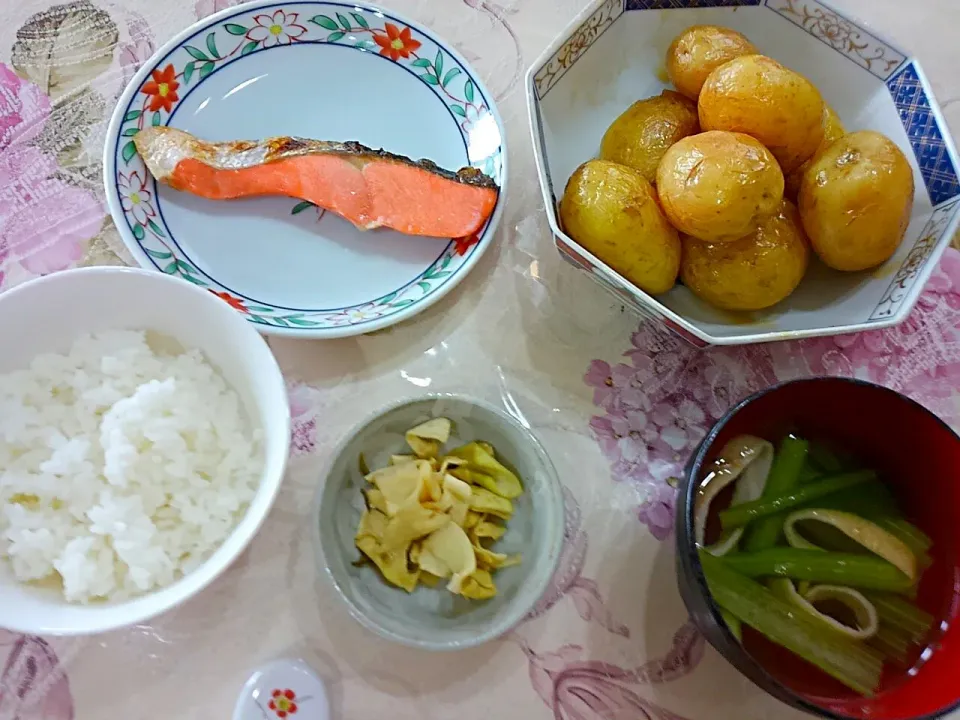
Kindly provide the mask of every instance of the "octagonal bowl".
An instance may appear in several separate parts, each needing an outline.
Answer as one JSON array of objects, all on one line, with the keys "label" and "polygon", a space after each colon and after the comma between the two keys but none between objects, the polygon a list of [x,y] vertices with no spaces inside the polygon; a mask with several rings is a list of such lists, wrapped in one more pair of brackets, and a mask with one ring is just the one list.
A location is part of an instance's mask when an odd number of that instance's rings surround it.
[{"label": "octagonal bowl", "polygon": [[[887,327],[905,320],[960,222],[960,188],[956,148],[918,61],[858,23],[815,0],[596,0],[554,42],[530,68],[526,80],[530,120],[541,187],[556,244],[563,257],[585,271],[640,315],[655,319],[696,345],[734,345],[826,335]],[[914,169],[916,191],[913,212],[907,234],[895,255],[879,268],[859,273],[839,273],[814,262],[796,293],[767,311],[731,314],[710,307],[680,284],[665,295],[649,296],[562,232],[556,204],[573,169],[598,154],[600,140],[609,124],[634,101],[660,93],[667,85],[664,57],[671,40],[689,25],[716,24],[743,32],[761,51],[810,78],[849,129],[873,129],[890,136],[905,153]]]}]

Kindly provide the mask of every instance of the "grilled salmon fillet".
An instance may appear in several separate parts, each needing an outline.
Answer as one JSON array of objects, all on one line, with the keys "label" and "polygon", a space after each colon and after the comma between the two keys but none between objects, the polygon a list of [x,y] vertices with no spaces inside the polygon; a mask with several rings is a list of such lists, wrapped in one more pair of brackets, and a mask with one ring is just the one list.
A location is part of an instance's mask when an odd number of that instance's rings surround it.
[{"label": "grilled salmon fillet", "polygon": [[428,160],[417,161],[353,142],[339,143],[280,136],[259,141],[206,142],[186,132],[174,128],[159,126],[142,129],[134,138],[136,148],[155,179],[175,189],[217,201],[262,195],[282,195],[304,200],[342,216],[362,230],[385,227],[407,234],[457,239],[478,232],[488,220],[496,204],[499,190],[494,181],[475,168],[467,167],[454,173],[443,169]]}]

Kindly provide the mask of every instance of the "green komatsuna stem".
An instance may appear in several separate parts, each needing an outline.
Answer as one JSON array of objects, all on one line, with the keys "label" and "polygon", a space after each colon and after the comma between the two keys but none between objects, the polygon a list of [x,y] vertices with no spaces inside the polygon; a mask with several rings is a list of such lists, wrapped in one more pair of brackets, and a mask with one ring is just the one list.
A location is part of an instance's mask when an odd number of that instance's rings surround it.
[{"label": "green komatsuna stem", "polygon": [[892,627],[881,625],[877,634],[868,641],[869,646],[880,652],[885,656],[900,665],[906,664],[913,646],[908,636]]},{"label": "green komatsuna stem", "polygon": [[699,554],[704,573],[712,596],[719,605],[773,642],[789,650],[862,695],[871,696],[878,687],[882,671],[882,658],[862,644],[844,637],[824,627],[814,619],[799,611],[791,604],[777,597],[762,585],[734,571],[725,558],[717,558],[700,549]]},{"label": "green komatsuna stem", "polygon": [[819,443],[814,442],[810,444],[809,451],[810,462],[824,473],[829,474],[837,474],[842,472],[846,469],[840,457],[827,447]]},{"label": "green komatsuna stem", "polygon": [[876,592],[867,592],[866,596],[875,605],[882,627],[889,627],[903,633],[914,643],[921,643],[927,638],[935,621],[933,616],[902,597],[886,593]]},{"label": "green komatsuna stem", "polygon": [[849,488],[814,501],[810,506],[825,509],[839,510],[852,513],[875,522],[880,518],[900,518],[901,514],[896,500],[886,485],[880,482],[871,482]]},{"label": "green komatsuna stem", "polygon": [[721,616],[736,639],[742,643],[742,624],[740,619],[725,609],[721,607],[720,612]]},{"label": "green komatsuna stem", "polygon": [[779,496],[769,498],[763,497],[757,500],[735,506],[719,513],[723,530],[729,530],[744,526],[755,520],[808,504],[818,499],[863,483],[876,479],[876,472],[863,470],[832,476],[803,486]]},{"label": "green komatsuna stem", "polygon": [[840,553],[824,551],[779,547],[752,553],[738,553],[724,556],[730,568],[750,578],[786,577],[793,580],[903,593],[908,591],[914,586],[908,577],[889,562],[875,555]]},{"label": "green komatsuna stem", "polygon": [[804,484],[821,478],[825,475],[820,469],[814,466],[808,461],[803,468],[798,479],[798,484]]},{"label": "green komatsuna stem", "polygon": [[[763,492],[761,499],[772,499],[794,491],[799,482],[800,475],[807,457],[809,445],[805,440],[789,435],[784,438],[776,455]],[[758,520],[749,528],[744,543],[744,548],[748,551],[758,551],[775,546],[783,530],[784,516],[781,512]]]}]

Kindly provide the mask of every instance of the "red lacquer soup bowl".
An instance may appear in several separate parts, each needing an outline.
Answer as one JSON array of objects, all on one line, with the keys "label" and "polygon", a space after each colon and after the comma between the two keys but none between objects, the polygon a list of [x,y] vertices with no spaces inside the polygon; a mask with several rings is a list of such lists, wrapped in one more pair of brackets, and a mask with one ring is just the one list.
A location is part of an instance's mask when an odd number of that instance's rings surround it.
[{"label": "red lacquer soup bowl", "polygon": [[[957,622],[960,591],[960,438],[949,426],[924,407],[895,391],[865,382],[838,378],[813,378],[784,383],[755,394],[737,405],[715,424],[689,462],[677,507],[676,530],[678,585],[684,601],[695,623],[711,644],[744,675],[768,693],[794,707],[826,718],[884,720],[911,720],[940,717],[960,706],[960,627]],[[802,660],[745,630],[743,645],[733,637],[709,593],[697,553],[694,530],[694,506],[698,485],[726,442],[740,434],[752,434],[774,441],[791,431],[844,448],[877,472],[894,494],[905,516],[933,539],[933,564],[924,572],[916,602],[937,619],[926,648],[910,670],[898,670],[887,663],[879,691],[872,698],[861,698]]]}]

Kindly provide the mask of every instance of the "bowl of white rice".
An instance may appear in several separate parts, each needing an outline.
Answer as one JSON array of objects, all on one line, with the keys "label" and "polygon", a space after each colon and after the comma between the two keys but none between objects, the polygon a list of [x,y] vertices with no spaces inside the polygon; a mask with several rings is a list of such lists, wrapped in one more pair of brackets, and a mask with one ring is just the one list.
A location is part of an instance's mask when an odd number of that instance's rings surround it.
[{"label": "bowl of white rice", "polygon": [[0,624],[9,629],[36,634],[91,634],[143,622],[194,596],[224,571],[251,541],[269,512],[285,471],[290,439],[289,406],[282,376],[268,345],[244,317],[218,297],[187,282],[158,273],[128,268],[100,267],[66,271],[34,280],[0,295],[0,335],[6,342],[0,357]]}]

